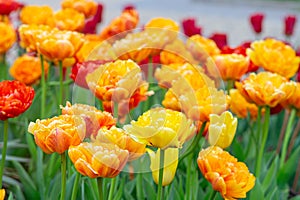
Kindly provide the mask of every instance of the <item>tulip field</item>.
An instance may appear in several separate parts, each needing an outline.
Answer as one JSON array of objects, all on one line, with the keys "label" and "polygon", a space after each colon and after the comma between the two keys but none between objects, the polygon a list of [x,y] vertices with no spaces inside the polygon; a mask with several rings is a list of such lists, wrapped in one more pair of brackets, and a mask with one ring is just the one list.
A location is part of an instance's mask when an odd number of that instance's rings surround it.
[{"label": "tulip field", "polygon": [[216,33],[208,37],[202,35],[202,29],[191,16],[178,21],[171,18],[157,17],[151,18],[144,24],[139,23],[141,14],[133,4],[127,5],[105,26],[99,28],[105,6],[95,0],[61,0],[60,9],[55,11],[49,6],[26,5],[14,0],[0,0],[0,141],[1,157],[0,168],[0,200],[77,200],[81,199],[118,200],[152,199],[161,200],[231,200],[238,199],[261,200],[300,200],[300,72],[300,45],[292,44],[290,38],[293,34],[297,19],[296,15],[287,15],[284,19],[284,33],[286,41],[271,37],[260,38],[263,27],[264,13],[254,13],[248,18],[255,40],[242,42],[237,46],[229,46],[226,34]]}]

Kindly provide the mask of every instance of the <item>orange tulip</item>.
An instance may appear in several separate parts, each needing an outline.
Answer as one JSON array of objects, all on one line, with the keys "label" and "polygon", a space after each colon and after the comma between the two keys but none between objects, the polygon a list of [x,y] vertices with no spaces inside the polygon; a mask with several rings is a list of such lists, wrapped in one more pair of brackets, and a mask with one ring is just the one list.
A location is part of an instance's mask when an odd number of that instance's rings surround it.
[{"label": "orange tulip", "polygon": [[300,61],[300,57],[296,56],[296,53],[291,46],[287,45],[281,41],[274,39],[269,38],[264,40],[255,41],[251,44],[251,48],[247,49],[247,54],[255,65],[263,67],[266,70],[275,73],[277,73],[287,78],[293,77],[298,70],[299,65]]},{"label": "orange tulip", "polygon": [[[14,62],[10,69],[10,73],[13,78],[28,85],[31,85],[37,82],[41,77],[42,70],[41,67],[41,62],[39,58],[31,56],[25,54],[25,55],[22,56],[17,58]],[[47,62],[45,61],[44,60],[44,65],[45,75],[47,75],[49,66]]]},{"label": "orange tulip", "polygon": [[78,172],[85,176],[92,178],[103,177],[112,178],[118,175],[125,165],[128,159],[129,154],[127,150],[120,149],[117,145],[105,143],[95,142],[90,143],[84,142],[79,145],[70,147],[68,153],[70,158]]},{"label": "orange tulip", "polygon": [[20,13],[20,19],[23,24],[28,24],[43,25],[47,25],[53,27],[55,26],[54,21],[54,17],[53,19],[54,14],[52,8],[49,6],[43,6],[29,5],[23,7]]},{"label": "orange tulip", "polygon": [[88,18],[95,15],[97,11],[97,3],[92,0],[64,0],[61,2],[61,6],[63,9],[70,8],[71,8],[79,12],[84,14],[86,18]]},{"label": "orange tulip", "polygon": [[16,34],[14,28],[13,29],[12,25],[2,22],[0,22],[0,54],[2,54],[9,50],[16,41]]},{"label": "orange tulip", "polygon": [[5,198],[5,189],[0,189],[0,200],[4,200]]},{"label": "orange tulip", "polygon": [[169,89],[165,94],[164,100],[162,101],[162,105],[166,108],[177,111],[181,111],[181,109],[182,109],[180,104],[178,98],[172,89]]},{"label": "orange tulip", "polygon": [[213,189],[217,191],[221,194],[224,199],[233,200],[235,199],[246,198],[246,193],[254,187],[255,183],[255,177],[249,171],[246,165],[242,162],[238,162],[236,158],[232,156],[227,152],[216,146],[212,146],[207,148],[200,151],[199,155],[197,160],[199,168],[204,177],[212,184]]},{"label": "orange tulip", "polygon": [[115,125],[117,121],[113,118],[111,114],[107,112],[103,112],[99,110],[93,106],[82,104],[75,104],[71,105],[71,103],[67,102],[65,107],[61,106],[62,112],[62,114],[73,115],[79,116],[84,119],[86,126],[86,137],[90,137],[91,135],[95,136],[98,134],[98,130],[101,128],[105,127],[109,128]]},{"label": "orange tulip", "polygon": [[282,102],[281,103],[282,106],[289,109],[294,108],[298,110],[300,110],[300,83],[298,82],[296,82],[296,88],[294,94],[290,96]]},{"label": "orange tulip", "polygon": [[[219,74],[223,80],[238,80],[247,72],[249,64],[249,59],[246,57],[242,55],[236,54],[219,54],[221,55],[216,55],[212,57],[216,66],[216,68],[207,67],[208,70],[212,77],[217,77]],[[207,65],[210,66],[212,65]]]},{"label": "orange tulip", "polygon": [[70,8],[66,8],[55,13],[54,16],[55,23],[56,27],[60,30],[76,31],[80,32],[83,30],[85,22],[85,15],[75,10]]},{"label": "orange tulip", "polygon": [[252,119],[256,119],[257,117],[258,111],[258,107],[253,103],[249,103],[237,89],[231,89],[230,92],[230,96],[231,100],[230,105],[230,110],[240,118],[247,118],[249,112],[251,120]]},{"label": "orange tulip", "polygon": [[35,142],[45,153],[50,154],[56,152],[61,154],[67,150],[71,145],[75,146],[80,144],[83,140],[85,136],[85,122],[80,117],[71,115],[62,115],[48,119],[41,120],[37,119],[35,123],[31,121],[28,127],[28,132],[34,135]]},{"label": "orange tulip", "polygon": [[129,153],[129,159],[127,160],[131,161],[136,159],[142,156],[146,151],[146,145],[136,141],[124,130],[120,128],[114,126],[109,129],[105,128],[100,129],[98,134],[94,140],[95,141],[97,141],[107,143],[111,143],[115,144],[120,148],[128,151]]},{"label": "orange tulip", "polygon": [[175,32],[178,32],[180,28],[179,27],[178,23],[171,19],[167,18],[157,17],[152,19],[148,22],[146,23],[144,27],[146,30],[149,29],[156,28],[163,29],[167,29],[171,30]]},{"label": "orange tulip", "polygon": [[254,103],[259,106],[266,106],[274,107],[286,99],[293,95],[295,90],[296,86],[295,82],[288,81],[287,79],[280,75],[274,73],[268,72],[261,72],[257,74],[252,73],[244,80],[241,82],[236,82],[236,86],[240,93],[245,97],[248,102]]}]

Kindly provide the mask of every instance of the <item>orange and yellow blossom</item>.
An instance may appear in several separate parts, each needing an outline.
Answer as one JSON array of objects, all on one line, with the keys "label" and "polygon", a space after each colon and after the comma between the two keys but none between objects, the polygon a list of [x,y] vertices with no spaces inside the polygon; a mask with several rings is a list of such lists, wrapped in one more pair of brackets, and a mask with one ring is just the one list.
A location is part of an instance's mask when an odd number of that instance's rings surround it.
[{"label": "orange and yellow blossom", "polygon": [[71,146],[68,151],[68,154],[70,158],[78,172],[85,176],[92,178],[102,177],[111,178],[116,177],[120,172],[123,168],[127,162],[129,155],[128,151],[121,149],[116,145],[107,143],[93,142],[90,143],[84,142],[76,146]]},{"label": "orange and yellow blossom", "polygon": [[238,162],[238,160],[227,152],[216,146],[212,146],[207,148],[200,151],[198,157],[197,162],[200,170],[204,177],[211,183],[214,190],[219,192],[225,200],[233,200],[242,198],[246,198],[246,193],[254,187],[255,183],[255,179],[254,175],[250,173],[247,166],[242,162]]},{"label": "orange and yellow blossom", "polygon": [[293,95],[296,88],[295,82],[290,81],[278,74],[273,73],[269,72],[261,72],[257,74],[251,73],[247,78],[240,82],[236,82],[235,84],[240,93],[243,95],[248,102],[254,103],[258,106],[267,106],[274,107],[286,99]]},{"label": "orange and yellow blossom", "polygon": [[103,111],[98,110],[96,107],[88,105],[82,104],[75,104],[71,105],[71,103],[67,102],[65,107],[61,106],[62,112],[62,114],[79,116],[83,119],[84,119],[86,126],[86,135],[85,137],[95,136],[97,135],[100,128],[110,128],[115,125],[116,125],[116,121],[110,113]]},{"label": "orange and yellow blossom", "polygon": [[131,125],[125,125],[124,128],[127,132],[139,141],[145,144],[163,149],[171,147],[181,148],[184,142],[188,140],[194,136],[196,128],[191,120],[186,118],[186,117],[183,113],[163,108],[153,108],[144,113],[139,117],[137,121],[131,121]]},{"label": "orange and yellow blossom", "polygon": [[4,200],[5,196],[5,189],[0,189],[0,200]]},{"label": "orange and yellow blossom", "polygon": [[75,10],[70,8],[67,8],[56,12],[54,15],[55,26],[60,30],[76,31],[80,32],[83,30],[85,23],[85,15]]},{"label": "orange and yellow blossom", "polygon": [[64,0],[61,2],[61,6],[63,9],[70,8],[77,10],[79,12],[84,14],[86,18],[88,18],[95,15],[97,11],[97,4],[95,1],[91,0]]},{"label": "orange and yellow blossom", "polygon": [[230,105],[230,110],[240,118],[247,118],[249,112],[251,120],[252,119],[256,119],[258,114],[258,107],[253,103],[249,103],[239,91],[240,90],[235,89],[231,89],[230,92],[230,96],[231,100]]},{"label": "orange and yellow blossom", "polygon": [[0,22],[0,54],[2,54],[9,50],[16,41],[16,34],[14,29],[12,25],[4,22]]},{"label": "orange and yellow blossom", "polygon": [[49,6],[42,6],[32,5],[28,5],[23,7],[20,13],[20,19],[23,24],[28,24],[43,25],[47,25],[53,27],[55,26],[54,19],[54,13],[51,7]]},{"label": "orange and yellow blossom", "polygon": [[247,54],[255,65],[263,67],[266,70],[275,73],[277,73],[287,78],[293,77],[298,70],[299,65],[300,61],[300,57],[296,56],[295,50],[290,46],[281,41],[271,38],[263,40],[255,41],[251,44],[251,48],[247,49]]},{"label": "orange and yellow blossom", "polygon": [[61,115],[48,119],[42,119],[44,120],[37,119],[35,123],[31,121],[28,127],[28,132],[34,135],[35,142],[45,153],[50,154],[56,152],[60,154],[64,152],[72,145],[79,145],[83,140],[85,136],[85,124],[84,120],[77,116],[69,115]]},{"label": "orange and yellow blossom", "polygon": [[146,144],[143,144],[134,140],[126,131],[120,128],[114,126],[109,129],[107,128],[101,128],[98,133],[97,136],[91,141],[95,141],[107,143],[112,143],[116,145],[120,148],[128,151],[129,152],[129,156],[128,160],[131,161],[136,159],[142,156],[146,151]]},{"label": "orange and yellow blossom", "polygon": [[144,28],[147,30],[147,29],[156,28],[163,29],[167,29],[171,30],[175,32],[178,32],[180,28],[178,24],[178,23],[171,19],[167,18],[159,17],[155,17],[157,18],[153,18],[145,24]]},{"label": "orange and yellow blossom", "polygon": [[[249,64],[249,59],[246,57],[242,55],[238,54],[219,54],[221,55],[216,55],[212,57],[214,62],[216,66],[216,70],[215,68],[207,67],[208,70],[210,74],[214,77],[218,75],[220,75],[223,80],[238,80],[247,72]],[[210,66],[212,65],[207,65]]]},{"label": "orange and yellow blossom", "polygon": [[297,109],[299,115],[300,109],[300,83],[298,82],[296,82],[296,88],[294,94],[290,96],[282,102],[281,103],[282,106],[288,109],[292,109],[293,108]]},{"label": "orange and yellow blossom", "polygon": [[[27,85],[31,85],[37,82],[41,77],[42,70],[41,67],[41,62],[39,58],[31,56],[25,54],[25,55],[22,56],[17,58],[14,62],[9,71],[11,75],[14,79],[24,83]],[[47,75],[49,66],[48,62],[44,61],[44,65],[45,75]]]},{"label": "orange and yellow blossom", "polygon": [[208,140],[211,146],[218,146],[224,149],[230,146],[235,135],[237,127],[238,122],[236,118],[232,116],[231,112],[227,111],[226,111],[221,114],[222,115],[211,114],[210,117],[209,131]]},{"label": "orange and yellow blossom", "polygon": [[[169,148],[165,150],[164,151],[164,156],[165,156],[163,168],[163,175],[162,186],[165,186],[170,184],[174,178],[176,173],[178,163],[179,149],[177,148]],[[150,163],[150,168],[152,172],[152,176],[155,183],[159,185],[159,178],[160,160],[160,156],[161,150],[159,149],[155,152],[150,149],[146,149],[150,157],[151,165]]]}]

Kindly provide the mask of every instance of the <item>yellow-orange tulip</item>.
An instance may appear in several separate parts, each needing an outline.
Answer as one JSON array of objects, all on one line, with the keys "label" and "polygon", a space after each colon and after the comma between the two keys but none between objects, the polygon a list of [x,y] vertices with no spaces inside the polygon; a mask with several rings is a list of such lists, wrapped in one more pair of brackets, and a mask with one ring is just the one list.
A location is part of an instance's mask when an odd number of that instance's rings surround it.
[{"label": "yellow-orange tulip", "polygon": [[179,102],[178,98],[172,89],[169,89],[165,94],[164,100],[162,101],[162,105],[166,108],[177,111],[181,111],[181,106]]},{"label": "yellow-orange tulip", "polygon": [[180,112],[162,108],[154,108],[149,110],[139,117],[137,121],[131,121],[131,125],[125,125],[124,128],[127,132],[139,141],[148,145],[164,149],[171,147],[181,148],[184,142],[188,140],[195,135],[195,127],[192,121],[186,118],[184,114]]},{"label": "yellow-orange tulip", "polygon": [[251,48],[247,49],[247,54],[255,65],[263,67],[266,70],[272,72],[277,73],[287,78],[290,78],[294,76],[298,69],[300,61],[300,57],[296,56],[296,53],[291,46],[287,45],[281,41],[271,38],[259,41],[255,41],[251,44]]},{"label": "yellow-orange tulip", "polygon": [[258,112],[258,107],[253,103],[249,103],[237,89],[231,89],[230,92],[230,99],[231,97],[230,106],[230,110],[240,118],[247,118],[249,112],[251,119],[256,119]]},{"label": "yellow-orange tulip", "polygon": [[[219,75],[220,75],[223,80],[238,80],[247,72],[249,64],[249,59],[246,57],[242,55],[238,54],[219,54],[221,55],[216,55],[212,57],[217,68],[215,68],[207,67],[208,70],[211,75],[211,76],[215,77]],[[212,65],[207,65],[210,66]]]},{"label": "yellow-orange tulip", "polygon": [[[177,148],[169,148],[165,150],[164,151],[164,155],[165,159],[164,160],[163,171],[163,175],[162,186],[164,186],[168,185],[173,181],[177,168],[178,163],[179,149]],[[160,160],[160,156],[161,150],[159,149],[155,152],[149,149],[147,149],[147,151],[150,157],[151,165],[150,163],[150,168],[152,172],[152,176],[155,183],[158,184],[159,182],[159,178]]]},{"label": "yellow-orange tulip", "polygon": [[97,11],[97,4],[95,1],[91,0],[63,0],[61,3],[61,7],[64,9],[68,8],[72,8],[78,11],[79,12],[84,14],[86,18],[88,18],[95,15]]},{"label": "yellow-orange tulip", "polygon": [[103,111],[98,110],[96,107],[88,105],[82,104],[75,104],[71,105],[71,103],[67,102],[65,107],[61,106],[62,112],[62,114],[72,115],[76,115],[79,116],[84,119],[86,126],[86,137],[95,136],[97,135],[99,129],[105,127],[109,128],[115,125],[116,121],[110,113]]},{"label": "yellow-orange tulip", "polygon": [[167,18],[157,17],[158,18],[153,18],[148,22],[147,22],[144,27],[147,31],[147,29],[155,28],[164,29],[168,29],[177,32],[179,31],[179,27],[178,23],[171,19]]},{"label": "yellow-orange tulip", "polygon": [[55,13],[54,16],[55,23],[56,27],[60,30],[77,31],[79,32],[83,30],[85,22],[85,15],[75,10],[70,8],[66,8]]},{"label": "yellow-orange tulip", "polygon": [[0,22],[0,54],[2,54],[9,50],[16,41],[16,34],[14,28],[13,29],[12,25],[2,22]]},{"label": "yellow-orange tulip", "polygon": [[136,159],[143,155],[146,151],[146,145],[136,141],[124,130],[120,128],[114,126],[109,129],[105,128],[101,128],[98,133],[95,139],[94,140],[96,141],[103,142],[107,143],[108,142],[115,144],[120,148],[128,151],[129,153],[129,159],[127,160],[131,161]]},{"label": "yellow-orange tulip", "polygon": [[5,189],[0,189],[0,200],[4,200],[5,196]]},{"label": "yellow-orange tulip", "polygon": [[61,154],[65,151],[72,145],[79,145],[85,137],[85,124],[84,120],[77,116],[67,115],[62,115],[48,119],[41,120],[37,119],[35,123],[31,121],[28,127],[28,132],[34,135],[35,141],[36,143],[45,153],[50,154],[56,152]]},{"label": "yellow-orange tulip", "polygon": [[[38,81],[41,77],[42,70],[41,67],[41,62],[39,58],[31,56],[25,54],[25,55],[22,56],[17,58],[14,62],[9,71],[12,77],[17,80],[26,84],[27,85],[31,85]],[[47,62],[45,60],[44,63],[44,67],[45,75],[47,75],[49,66]]]},{"label": "yellow-orange tulip", "polygon": [[232,156],[227,152],[216,146],[212,146],[207,148],[200,151],[197,161],[201,172],[206,179],[211,183],[214,190],[220,192],[223,198],[227,200],[231,200],[243,198],[246,198],[246,193],[252,189],[255,184],[255,177],[249,171],[246,165],[242,162],[238,162],[236,158]]},{"label": "yellow-orange tulip", "polygon": [[127,150],[120,149],[117,145],[105,143],[95,142],[90,143],[84,142],[79,145],[70,147],[68,153],[70,158],[78,172],[85,176],[92,178],[103,177],[112,178],[118,175],[125,165],[128,159],[129,155]]},{"label": "yellow-orange tulip", "polygon": [[230,146],[235,135],[237,127],[237,118],[233,117],[231,113],[228,111],[224,111],[221,115],[211,114],[210,117],[209,131],[208,140],[211,146],[212,145],[218,146],[224,149]]},{"label": "yellow-orange tulip", "polygon": [[53,19],[54,13],[51,7],[49,6],[42,6],[30,5],[26,5],[28,6],[23,7],[20,13],[20,19],[23,24],[28,24],[43,25],[47,25],[53,27],[55,26],[54,21],[54,17]]},{"label": "yellow-orange tulip", "polygon": [[296,88],[294,94],[289,97],[282,102],[281,103],[284,107],[289,109],[294,108],[298,110],[300,110],[300,83],[298,82],[296,82]]},{"label": "yellow-orange tulip", "polygon": [[296,88],[295,82],[289,81],[281,75],[269,72],[261,72],[257,74],[252,73],[244,80],[241,82],[236,82],[236,86],[240,93],[245,97],[247,101],[252,102],[259,106],[266,106],[274,107],[286,99],[293,95]]}]

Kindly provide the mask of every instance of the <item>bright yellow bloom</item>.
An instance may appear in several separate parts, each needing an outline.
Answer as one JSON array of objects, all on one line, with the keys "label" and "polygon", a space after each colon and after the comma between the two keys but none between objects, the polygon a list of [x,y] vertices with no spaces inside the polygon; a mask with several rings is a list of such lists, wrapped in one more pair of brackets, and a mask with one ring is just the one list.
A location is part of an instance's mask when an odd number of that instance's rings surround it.
[{"label": "bright yellow bloom", "polygon": [[[165,186],[170,184],[174,178],[177,168],[178,163],[179,149],[177,148],[169,148],[165,150],[164,151],[164,161],[162,186]],[[152,176],[155,183],[157,184],[159,183],[159,179],[160,159],[160,155],[161,151],[159,148],[156,153],[150,149],[146,149],[150,157],[151,163],[150,168],[152,172]]]},{"label": "bright yellow bloom", "polygon": [[240,93],[245,97],[247,101],[252,102],[259,106],[266,106],[274,107],[286,99],[293,95],[295,90],[296,86],[295,82],[288,81],[288,80],[280,75],[274,73],[268,72],[261,72],[257,74],[252,73],[244,80],[241,82],[236,82],[236,86]]},{"label": "bright yellow bloom", "polygon": [[36,143],[45,153],[50,154],[56,152],[61,154],[65,151],[72,145],[79,145],[83,140],[85,136],[85,122],[81,118],[77,116],[67,115],[62,115],[48,119],[41,120],[37,119],[35,123],[31,121],[28,127],[28,132],[34,135],[35,141]]},{"label": "bright yellow bloom", "polygon": [[125,125],[124,128],[127,132],[139,141],[148,145],[164,149],[171,147],[181,148],[184,142],[188,140],[195,135],[195,127],[192,121],[186,118],[184,114],[180,112],[162,108],[154,108],[149,110],[139,117],[137,121],[131,121],[131,125]]},{"label": "bright yellow bloom", "polygon": [[[26,84],[27,85],[31,85],[37,82],[41,77],[42,70],[41,67],[41,62],[39,58],[31,56],[25,54],[25,55],[22,56],[17,58],[14,62],[9,71],[12,77],[17,80]],[[49,66],[48,62],[44,61],[44,67],[45,75],[47,75]]]},{"label": "bright yellow bloom", "polygon": [[164,29],[168,29],[177,32],[179,31],[179,27],[178,23],[174,21],[171,19],[167,18],[157,17],[152,19],[147,23],[146,23],[144,27],[147,31],[147,29],[155,28]]},{"label": "bright yellow bloom", "polygon": [[233,117],[231,113],[232,112],[226,111],[221,114],[222,115],[211,114],[210,117],[209,133],[208,138],[210,145],[213,145],[218,146],[224,149],[230,146],[235,135],[237,127],[237,122],[238,124],[237,118]]},{"label": "bright yellow bloom", "polygon": [[281,41],[275,39],[269,38],[267,39],[258,41],[254,41],[251,45],[251,49],[247,49],[247,54],[255,65],[263,67],[266,70],[272,72],[277,73],[287,78],[290,78],[294,76],[298,69],[300,61],[300,57],[296,56],[296,53],[291,46],[287,45]]},{"label": "bright yellow bloom", "polygon": [[187,49],[191,52],[194,57],[195,58],[202,63],[205,63],[208,57],[220,54],[220,49],[219,49],[214,41],[210,39],[204,37],[200,35],[194,35],[190,37],[189,37],[186,43]]},{"label": "bright yellow bloom", "polygon": [[85,121],[86,127],[86,137],[95,136],[98,134],[99,129],[104,127],[109,128],[115,125],[116,121],[110,113],[103,111],[98,110],[96,107],[88,105],[82,104],[75,104],[71,105],[71,103],[67,102],[65,107],[61,106],[62,112],[62,114],[72,115],[76,115],[81,117]]},{"label": "bright yellow bloom", "polygon": [[237,89],[231,89],[230,92],[230,96],[231,100],[230,105],[230,110],[239,117],[242,118],[247,118],[249,112],[251,119],[256,119],[258,112],[258,107],[253,103],[249,103]]},{"label": "bright yellow bloom", "polygon": [[54,20],[53,15],[54,17],[54,13],[51,7],[49,6],[43,6],[29,5],[24,7],[23,7],[20,13],[20,19],[23,24],[27,24],[32,25],[30,24],[41,25],[47,25],[53,27],[55,26]]},{"label": "bright yellow bloom", "polygon": [[254,187],[255,183],[255,177],[249,171],[246,165],[242,162],[238,162],[236,158],[232,156],[227,152],[216,146],[212,146],[207,148],[200,151],[197,161],[201,172],[206,179],[212,184],[213,189],[219,192],[225,200],[231,200],[243,198],[246,198],[246,193]]},{"label": "bright yellow bloom", "polygon": [[120,128],[114,126],[109,129],[105,128],[101,128],[98,133],[94,141],[104,142],[107,143],[107,142],[115,144],[120,148],[128,151],[129,153],[129,159],[127,160],[131,161],[136,159],[142,156],[146,151],[146,145],[136,141],[124,130]]},{"label": "bright yellow bloom", "polygon": [[172,89],[169,89],[165,94],[164,100],[162,101],[162,105],[166,108],[171,109],[177,111],[181,111],[181,105],[179,103],[178,98]]},{"label": "bright yellow bloom", "polygon": [[223,90],[219,90],[213,87],[209,87],[205,86],[196,90],[189,91],[179,97],[179,101],[182,106],[182,108],[184,112],[188,117],[189,118],[194,120],[203,122],[205,121],[209,121],[209,115],[212,114],[220,114],[224,112],[229,106],[230,98],[225,94]]},{"label": "bright yellow bloom", "polygon": [[284,107],[289,109],[294,108],[298,110],[300,110],[300,83],[298,82],[296,82],[296,88],[294,94],[290,96],[282,102],[281,103]]},{"label": "bright yellow bloom", "polygon": [[60,30],[77,31],[79,32],[83,30],[85,23],[85,15],[75,10],[70,8],[66,8],[55,13],[54,16],[55,23],[56,27]]},{"label": "bright yellow bloom", "polygon": [[16,41],[16,34],[14,29],[12,25],[2,22],[0,22],[0,54],[2,54],[9,50]]},{"label": "bright yellow bloom", "polygon": [[84,14],[86,18],[88,18],[95,15],[97,11],[97,4],[95,1],[91,0],[64,0],[61,2],[61,6],[63,9],[70,8],[77,10],[79,12]]},{"label": "bright yellow bloom", "polygon": [[0,189],[0,200],[4,200],[5,196],[5,189]]},{"label": "bright yellow bloom", "polygon": [[211,76],[216,77],[220,76],[224,80],[238,80],[247,72],[249,64],[249,59],[246,57],[242,55],[238,54],[219,54],[221,55],[216,55],[212,57],[216,66],[216,68],[208,67],[207,68]]},{"label": "bright yellow bloom", "polygon": [[70,147],[68,153],[70,158],[78,172],[85,176],[92,178],[103,177],[112,178],[118,175],[125,165],[128,159],[129,154],[127,150],[120,149],[117,145],[105,143],[95,142],[90,143],[84,142],[79,145]]}]

